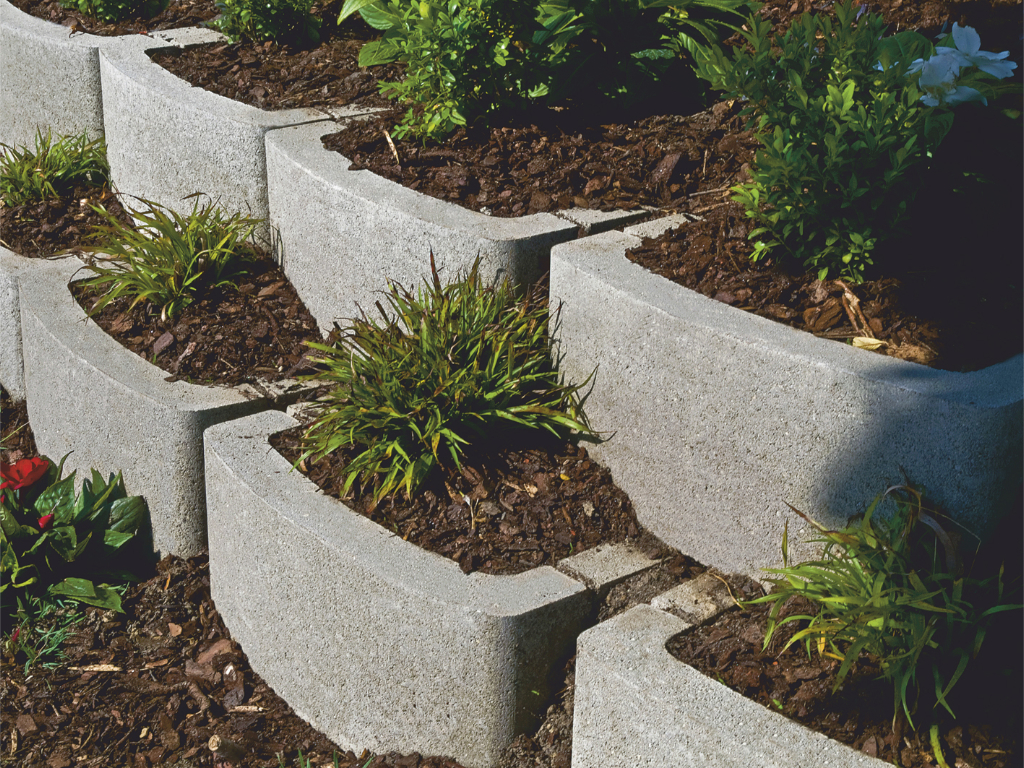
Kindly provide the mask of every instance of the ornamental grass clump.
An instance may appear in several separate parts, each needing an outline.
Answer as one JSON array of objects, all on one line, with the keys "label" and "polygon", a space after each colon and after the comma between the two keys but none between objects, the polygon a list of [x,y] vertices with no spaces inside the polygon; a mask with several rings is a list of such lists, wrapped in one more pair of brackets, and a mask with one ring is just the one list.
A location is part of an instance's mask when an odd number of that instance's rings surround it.
[{"label": "ornamental grass clump", "polygon": [[468,447],[476,441],[492,443],[510,430],[543,430],[563,438],[573,431],[593,435],[583,413],[580,386],[562,385],[549,356],[547,305],[538,291],[518,300],[507,282],[485,288],[479,274],[479,259],[466,276],[442,286],[431,255],[431,278],[415,294],[391,282],[385,296],[386,308],[378,301],[379,320],[362,315],[341,331],[334,344],[312,344],[326,370],[311,378],[338,385],[321,403],[322,412],[304,434],[304,456],[318,459],[340,448],[352,448],[356,456],[346,467],[345,492],[358,480],[365,491],[371,489],[375,500],[400,490],[411,496],[439,466],[458,467]]},{"label": "ornamental grass clump", "polygon": [[108,182],[109,170],[103,138],[90,140],[85,133],[61,137],[54,141],[49,130],[45,135],[37,131],[34,151],[23,145],[16,147],[0,143],[0,198],[7,207],[49,199],[59,199],[67,195],[76,184],[84,184],[100,187]]},{"label": "ornamental grass clump", "polygon": [[747,20],[746,46],[727,53],[718,45],[697,52],[697,74],[730,98],[746,101],[744,113],[756,119],[759,148],[750,172],[752,182],[734,187],[734,196],[757,225],[748,236],[755,241],[754,261],[777,250],[796,260],[823,279],[831,275],[862,283],[876,245],[897,233],[922,182],[924,169],[953,123],[952,106],[970,100],[981,101],[1016,88],[993,82],[1009,76],[1016,65],[1002,60],[1008,55],[983,52],[975,30],[956,26],[937,48],[920,34],[908,30],[886,37],[883,18],[856,9],[851,0],[835,5],[835,21],[824,15],[805,14],[783,35],[770,37],[770,25],[755,13]]},{"label": "ornamental grass clump", "polygon": [[[842,530],[830,530],[797,511],[823,535],[812,541],[825,544],[823,559],[789,565],[787,534],[782,541],[784,568],[767,570],[777,576],[766,580],[776,587],[772,593],[749,603],[773,603],[763,647],[767,649],[777,628],[790,622],[805,621],[808,625],[794,634],[785,646],[804,641],[809,656],[812,650],[841,662],[833,690],[837,691],[863,651],[877,656],[884,678],[893,683],[894,724],[902,715],[913,729],[913,716],[927,702],[929,709],[941,706],[953,716],[948,697],[972,660],[977,657],[994,614],[1022,607],[1006,602],[1002,565],[997,575],[982,580],[965,573],[956,544],[959,536],[944,529],[933,512],[924,507],[920,494],[909,486],[891,487],[871,504],[865,513]],[[817,615],[792,615],[778,622],[779,612],[790,597],[800,595],[821,607]],[[891,519],[883,520],[874,514],[880,500],[893,497],[896,507]],[[937,725],[933,725],[932,744],[937,745]]]},{"label": "ornamental grass clump", "polygon": [[90,238],[100,244],[83,249],[94,256],[85,268],[96,275],[83,281],[86,286],[106,290],[93,306],[91,312],[97,312],[122,295],[132,297],[130,308],[145,300],[160,308],[161,320],[167,322],[192,302],[199,292],[222,286],[236,286],[235,280],[246,273],[246,261],[259,257],[255,248],[249,241],[263,220],[228,214],[209,203],[200,208],[197,200],[190,214],[184,215],[142,199],[143,209],[128,211],[137,223],[135,227],[127,225],[100,206],[92,206],[109,223],[96,229]]}]

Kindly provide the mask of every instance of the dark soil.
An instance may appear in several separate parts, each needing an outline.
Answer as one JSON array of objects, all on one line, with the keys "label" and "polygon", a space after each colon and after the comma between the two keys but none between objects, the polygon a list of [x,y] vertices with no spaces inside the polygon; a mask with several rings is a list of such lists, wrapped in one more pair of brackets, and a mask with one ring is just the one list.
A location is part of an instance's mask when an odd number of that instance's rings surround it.
[{"label": "dark soil", "polygon": [[67,26],[70,34],[87,33],[102,36],[112,36],[134,34],[147,34],[154,31],[200,26],[219,15],[213,0],[172,0],[164,11],[149,19],[129,19],[113,24],[106,24],[74,10],[63,8],[59,0],[12,0],[12,5],[33,16]]},{"label": "dark soil", "polygon": [[[475,446],[467,452],[461,471],[453,467],[440,467],[435,480],[410,500],[396,493],[374,504],[371,492],[344,494],[344,470],[355,454],[342,448],[316,462],[301,462],[298,467],[324,492],[405,539],[457,562],[465,573],[476,571],[493,574],[515,574],[556,561],[602,543],[638,540],[652,558],[672,557],[680,570],[693,562],[643,532],[627,495],[612,482],[610,471],[590,459],[584,447],[540,435],[496,435],[493,447]],[[292,463],[302,456],[302,426],[272,436],[270,443]]]},{"label": "dark soil", "polygon": [[[132,299],[128,296],[117,299],[92,316],[96,323],[124,346],[170,374],[168,381],[180,379],[206,384],[234,385],[260,380],[271,382],[308,372],[304,355],[310,350],[304,343],[323,341],[316,323],[280,269],[269,257],[247,263],[247,274],[237,279],[237,285],[207,290],[169,322],[161,322],[159,309],[146,301],[130,308]],[[100,294],[77,283],[71,291],[83,309],[89,312]]]},{"label": "dark soil", "polygon": [[87,237],[96,227],[106,223],[106,219],[92,209],[92,205],[102,206],[126,225],[130,220],[117,198],[107,186],[99,187],[80,184],[72,188],[63,198],[53,199],[13,206],[0,205],[0,239],[9,250],[29,258],[45,258],[88,245]]},{"label": "dark soil", "polygon": [[[937,765],[929,743],[926,713],[918,713],[915,720],[920,729],[914,732],[901,723],[893,732],[893,686],[882,678],[877,658],[863,653],[839,692],[831,694],[840,663],[814,653],[809,656],[800,641],[782,652],[785,643],[808,622],[795,622],[778,629],[767,651],[762,651],[771,605],[760,605],[727,611],[711,623],[670,639],[667,648],[673,655],[751,699],[869,755],[910,768],[933,768]],[[1022,725],[1022,658],[1024,654],[1019,612],[1003,613],[987,634],[979,657],[972,661],[949,698],[958,720],[939,710],[941,744],[948,764],[971,768],[1005,768],[1021,765]],[[1006,536],[1000,553],[990,552],[977,562],[1007,563],[1007,577],[1020,587],[1020,519],[1005,520],[1000,536]],[[814,604],[796,596],[785,603],[779,617],[815,613]],[[925,690],[931,681],[922,678],[921,685]],[[740,599],[759,596],[751,592]]]},{"label": "dark soil", "polygon": [[155,51],[150,55],[153,60],[190,84],[261,109],[273,110],[297,107],[334,107],[348,105],[367,107],[384,107],[391,103],[379,94],[377,82],[395,80],[401,77],[402,67],[394,65],[360,68],[357,62],[359,50],[365,42],[379,37],[380,33],[366,25],[357,14],[338,26],[336,20],[342,4],[340,0],[335,0],[322,9],[321,43],[313,47],[265,42],[260,44],[244,41],[238,43]]},{"label": "dark soil", "polygon": [[0,454],[0,462],[7,464],[12,464],[22,459],[35,457],[39,455],[31,428],[28,424],[26,402],[14,403],[6,389],[0,387]]}]

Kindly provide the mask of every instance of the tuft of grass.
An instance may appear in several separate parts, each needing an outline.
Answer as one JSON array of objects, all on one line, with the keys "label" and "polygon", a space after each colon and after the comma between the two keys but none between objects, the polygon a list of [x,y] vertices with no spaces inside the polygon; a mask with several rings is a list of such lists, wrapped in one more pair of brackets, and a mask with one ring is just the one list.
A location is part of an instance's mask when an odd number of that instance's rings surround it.
[{"label": "tuft of grass", "polygon": [[321,403],[321,413],[304,434],[304,458],[320,458],[342,447],[353,447],[359,452],[346,469],[345,492],[358,480],[365,487],[373,486],[375,500],[401,489],[409,496],[444,462],[459,468],[466,447],[475,440],[493,440],[509,429],[542,429],[561,437],[573,431],[594,435],[584,416],[579,386],[563,385],[551,362],[548,338],[548,310],[545,297],[536,292],[518,299],[507,282],[484,287],[476,260],[470,272],[447,285],[441,285],[431,252],[431,277],[415,294],[391,282],[385,294],[387,309],[377,300],[380,321],[363,315],[339,330],[333,344],[312,344],[326,369],[310,378],[337,385]]},{"label": "tuft of grass", "polygon": [[77,604],[48,595],[28,597],[24,602],[19,601],[19,608],[15,615],[17,625],[4,636],[2,644],[5,656],[17,661],[24,657],[24,673],[26,677],[33,666],[38,665],[46,669],[59,667],[64,657],[62,647],[65,641],[75,633],[76,627],[84,618]]},{"label": "tuft of grass", "polygon": [[96,228],[90,238],[100,244],[82,250],[95,255],[86,269],[96,274],[82,282],[89,287],[108,289],[90,310],[94,313],[121,296],[133,296],[132,307],[145,300],[160,308],[162,321],[167,322],[192,302],[198,293],[215,287],[236,285],[235,280],[246,273],[245,262],[259,257],[255,248],[249,241],[262,220],[234,214],[229,216],[211,203],[200,207],[197,199],[190,214],[184,215],[142,199],[142,209],[127,209],[137,223],[136,227],[125,225],[101,206],[92,207],[106,219],[107,224]]},{"label": "tuft of grass", "polygon": [[66,195],[75,184],[84,183],[98,187],[108,182],[109,174],[104,139],[90,140],[85,133],[75,136],[65,136],[54,141],[49,131],[44,135],[37,131],[34,151],[23,145],[16,147],[0,143],[0,198],[6,206],[13,206],[48,199],[59,199]]}]

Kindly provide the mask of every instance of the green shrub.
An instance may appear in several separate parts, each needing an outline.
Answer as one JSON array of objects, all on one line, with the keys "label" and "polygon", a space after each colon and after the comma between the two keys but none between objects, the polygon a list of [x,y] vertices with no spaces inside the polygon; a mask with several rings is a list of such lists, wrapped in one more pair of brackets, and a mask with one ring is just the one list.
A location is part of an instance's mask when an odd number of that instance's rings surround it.
[{"label": "green shrub", "polygon": [[61,0],[61,5],[66,8],[76,10],[82,14],[106,23],[114,23],[128,18],[143,19],[151,18],[166,10],[170,0]]},{"label": "green shrub", "polygon": [[256,257],[255,248],[246,241],[252,237],[261,220],[234,215],[228,216],[210,203],[200,208],[197,200],[191,213],[186,216],[143,199],[144,209],[129,211],[138,224],[137,228],[125,225],[103,208],[93,207],[106,218],[108,224],[97,228],[90,238],[100,243],[82,250],[100,255],[85,267],[97,275],[82,282],[93,288],[110,287],[91,310],[98,311],[120,296],[134,296],[131,307],[146,300],[161,308],[161,319],[166,322],[191,303],[198,292],[225,285],[235,285],[234,280],[245,273],[244,261]]},{"label": "green shrub", "polygon": [[744,0],[575,0],[555,0],[537,3],[495,0],[346,0],[338,22],[358,11],[370,25],[385,32],[382,39],[365,45],[359,54],[361,67],[399,61],[407,64],[404,81],[382,84],[382,92],[411,106],[396,136],[442,137],[457,126],[535,104],[553,104],[570,96],[584,103],[600,98],[627,103],[645,98],[649,86],[705,40],[716,40],[725,27],[722,19],[748,3]]},{"label": "green shrub", "polygon": [[1004,60],[1007,55],[980,51],[980,40],[973,29],[956,24],[937,49],[917,32],[905,31],[885,38],[882,17],[856,10],[851,0],[835,5],[835,23],[826,16],[805,14],[783,35],[770,39],[768,23],[755,14],[748,19],[747,48],[726,53],[718,46],[696,51],[697,74],[730,97],[748,101],[745,113],[755,115],[762,148],[755,154],[750,183],[734,187],[735,198],[758,225],[752,232],[755,261],[779,247],[823,279],[831,273],[861,283],[875,245],[897,233],[922,182],[925,165],[952,125],[951,106],[1019,89],[1019,85],[994,86],[991,81],[1009,77],[1016,64]]},{"label": "green shrub", "polygon": [[13,615],[16,603],[22,610],[32,595],[56,596],[109,609],[120,610],[120,595],[106,584],[94,584],[91,579],[99,576],[124,580],[127,575],[115,566],[121,549],[134,538],[146,516],[145,502],[138,496],[127,496],[120,473],[106,481],[94,469],[91,478],[83,481],[80,493],[75,492],[76,472],[61,478],[65,457],[58,466],[45,457],[21,460],[12,465],[0,464],[0,593],[3,597],[5,615]]},{"label": "green shrub", "polygon": [[804,14],[784,35],[769,39],[769,25],[754,13],[748,20],[749,32],[743,32],[751,50],[735,49],[728,55],[718,46],[698,55],[698,74],[731,98],[749,99],[748,111],[758,116],[758,137],[764,147],[758,151],[751,172],[752,182],[735,188],[736,196],[759,226],[749,235],[756,240],[754,260],[780,246],[822,278],[832,272],[860,283],[875,243],[893,233],[914,197],[918,180],[911,170],[926,159],[948,130],[953,117],[920,104],[921,93],[907,71],[913,59],[932,54],[932,45],[916,32],[906,31],[885,39],[885,23],[879,15],[866,14],[859,18],[850,0],[835,6],[836,22],[822,15]]},{"label": "green shrub", "polygon": [[[924,507],[919,493],[907,486],[891,488],[873,502],[861,519],[843,530],[831,531],[799,512],[823,537],[812,541],[825,544],[823,559],[789,566],[786,535],[782,544],[784,567],[767,571],[778,576],[768,580],[777,590],[750,603],[773,603],[765,644],[767,648],[777,627],[792,621],[808,621],[810,625],[794,634],[785,647],[804,640],[809,655],[813,649],[841,662],[834,689],[838,689],[863,650],[878,657],[884,677],[893,683],[895,715],[902,713],[913,728],[912,716],[921,700],[920,686],[930,687],[935,707],[940,705],[953,714],[947,698],[972,658],[977,657],[993,614],[1022,607],[1004,603],[1003,569],[987,580],[965,576],[953,538]],[[796,594],[822,607],[818,616],[795,615],[776,621],[785,600]],[[884,521],[873,516],[880,499],[893,496],[896,509],[890,520]]]},{"label": "green shrub", "polygon": [[506,282],[496,287],[483,287],[477,261],[468,275],[442,287],[431,257],[432,278],[416,294],[391,283],[385,297],[391,314],[377,301],[382,320],[357,319],[344,329],[335,345],[313,344],[327,370],[311,378],[338,385],[323,402],[321,414],[305,433],[305,457],[317,459],[342,447],[353,446],[359,453],[347,468],[345,491],[359,478],[366,489],[373,484],[376,499],[403,488],[410,496],[440,463],[458,467],[466,446],[475,440],[491,440],[510,429],[542,429],[563,437],[570,429],[590,434],[575,387],[561,384],[549,357],[547,307],[539,294],[517,300]]},{"label": "green shrub", "polygon": [[63,137],[54,142],[49,131],[45,136],[37,131],[34,152],[24,145],[19,148],[0,143],[0,197],[5,205],[12,206],[47,199],[59,199],[65,195],[77,184],[82,183],[97,186],[107,183],[109,174],[104,141],[100,139],[90,141],[86,134]]},{"label": "green shrub", "polygon": [[311,13],[315,0],[217,0],[216,5],[221,14],[208,24],[223,33],[234,43],[242,39],[257,41],[273,40],[278,43],[294,42],[316,44],[319,40],[319,28],[322,20]]}]

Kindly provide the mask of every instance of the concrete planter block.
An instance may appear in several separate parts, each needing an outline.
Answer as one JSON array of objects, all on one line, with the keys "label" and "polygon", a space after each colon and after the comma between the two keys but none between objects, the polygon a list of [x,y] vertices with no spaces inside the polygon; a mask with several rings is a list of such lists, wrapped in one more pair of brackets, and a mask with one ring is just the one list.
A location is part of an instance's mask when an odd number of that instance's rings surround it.
[{"label": "concrete planter block", "polygon": [[665,647],[667,640],[692,626],[682,619],[646,605],[638,606],[584,633],[578,638],[572,768],[702,768],[709,765],[718,768],[883,768],[889,764],[836,742],[748,699],[671,656]]},{"label": "concrete planter block", "polygon": [[66,286],[81,262],[74,258],[45,263],[19,279],[25,378],[29,417],[39,450],[55,460],[72,451],[65,466],[67,470],[78,469],[80,476],[92,466],[105,475],[122,471],[128,493],[145,496],[151,514],[154,549],[161,555],[172,553],[185,557],[194,555],[207,545],[202,432],[208,426],[270,407],[273,401],[249,387],[225,388],[164,381],[167,374],[126,349],[85,316]]},{"label": "concrete planter block", "polygon": [[[266,138],[271,223],[280,238],[278,248],[283,269],[322,328],[330,328],[335,320],[359,316],[358,305],[370,310],[388,278],[408,287],[418,285],[429,272],[429,253],[433,250],[443,281],[468,268],[479,254],[484,279],[507,278],[514,284],[528,284],[546,272],[551,246],[575,238],[581,223],[544,212],[515,219],[493,217],[424,195],[365,170],[350,171],[350,160],[322,146],[321,137],[340,130],[338,125],[317,123],[270,131]],[[635,219],[638,213],[592,214],[585,223],[608,227]]]},{"label": "concrete planter block", "polygon": [[513,576],[465,575],[454,562],[405,541],[322,493],[267,444],[269,435],[299,424],[290,415],[268,411],[206,431],[206,456],[211,578],[217,608],[255,670],[306,720],[346,749],[450,755],[469,768],[492,768],[515,735],[527,729],[550,691],[552,667],[571,653],[578,633],[591,622],[597,596],[582,584],[548,566]]},{"label": "concrete planter block", "polygon": [[[147,51],[170,45],[187,45],[198,41],[172,38],[162,44],[145,45],[106,51],[99,57],[103,89],[104,118],[112,180],[120,193],[143,198],[179,211],[189,211],[194,201],[183,198],[196,192],[204,195],[227,211],[267,219],[268,211],[264,134],[272,128],[329,119],[329,113],[312,109],[290,109],[271,113],[192,86],[150,60]],[[212,31],[204,42],[226,39]],[[338,114],[359,114],[359,110],[338,110]],[[260,234],[267,238],[269,231],[264,229]]]},{"label": "concrete planter block", "polygon": [[1022,356],[967,374],[940,371],[821,339],[711,300],[651,273],[623,257],[640,239],[623,233],[608,233],[554,248],[551,259],[551,300],[563,302],[556,343],[567,380],[582,380],[598,366],[587,408],[592,425],[612,439],[591,449],[635,503],[640,521],[659,537],[702,562],[758,577],[762,568],[780,565],[784,523],[789,521],[793,560],[812,555],[809,546],[793,546],[814,533],[785,506],[787,502],[829,526],[841,526],[890,484],[901,481],[900,468],[963,525],[983,537],[1008,508],[1022,477]]},{"label": "concrete planter block", "polygon": [[[5,0],[0,0],[0,142],[10,145],[26,145],[33,148],[37,128],[45,134],[48,128],[56,135],[87,132],[93,139],[103,134],[104,126],[98,51],[102,49],[113,49],[123,45],[136,45],[141,35],[106,37],[71,32],[70,28],[25,14]],[[173,33],[154,32],[146,42],[154,47]],[[214,33],[203,31],[208,37]]]},{"label": "concrete planter block", "polygon": [[46,262],[21,256],[0,246],[0,382],[15,402],[25,401],[24,369],[22,343],[19,286],[19,278],[38,268]]}]

